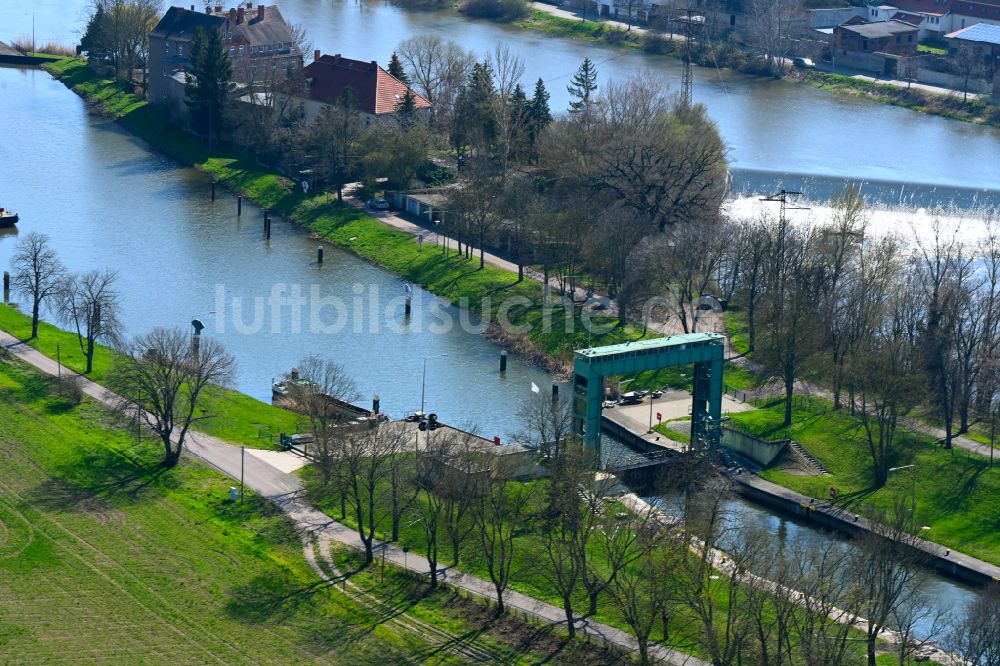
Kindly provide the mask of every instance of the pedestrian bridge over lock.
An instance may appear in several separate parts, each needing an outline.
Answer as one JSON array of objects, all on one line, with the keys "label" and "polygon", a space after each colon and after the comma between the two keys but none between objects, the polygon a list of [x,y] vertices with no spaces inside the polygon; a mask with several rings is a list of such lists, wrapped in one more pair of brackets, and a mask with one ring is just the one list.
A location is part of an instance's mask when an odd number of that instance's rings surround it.
[{"label": "pedestrian bridge over lock", "polygon": [[719,444],[722,398],[724,357],[724,342],[722,336],[714,333],[692,333],[575,351],[574,368],[574,429],[588,446],[599,449],[601,444],[602,407],[605,396],[605,377],[619,376],[671,367],[693,365],[692,418],[691,438],[692,448],[713,448]]}]

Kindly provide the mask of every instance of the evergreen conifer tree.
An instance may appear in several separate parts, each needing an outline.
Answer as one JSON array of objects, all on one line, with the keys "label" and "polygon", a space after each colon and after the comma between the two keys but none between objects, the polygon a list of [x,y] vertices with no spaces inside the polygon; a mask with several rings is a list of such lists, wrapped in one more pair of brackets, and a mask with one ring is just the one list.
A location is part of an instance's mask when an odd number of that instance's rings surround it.
[{"label": "evergreen conifer tree", "polygon": [[397,79],[409,85],[409,78],[396,52],[393,52],[390,58],[388,68],[388,72]]},{"label": "evergreen conifer tree", "polygon": [[191,62],[186,84],[186,103],[191,115],[193,129],[198,133],[208,137],[210,150],[214,140],[221,130],[231,77],[231,64],[226,54],[222,43],[221,34],[218,30],[210,30],[207,34],[199,27],[191,45]]},{"label": "evergreen conifer tree", "polygon": [[577,113],[588,109],[591,103],[591,98],[597,87],[597,70],[588,56],[584,60],[567,89],[573,99],[570,102],[569,109],[571,113]]}]

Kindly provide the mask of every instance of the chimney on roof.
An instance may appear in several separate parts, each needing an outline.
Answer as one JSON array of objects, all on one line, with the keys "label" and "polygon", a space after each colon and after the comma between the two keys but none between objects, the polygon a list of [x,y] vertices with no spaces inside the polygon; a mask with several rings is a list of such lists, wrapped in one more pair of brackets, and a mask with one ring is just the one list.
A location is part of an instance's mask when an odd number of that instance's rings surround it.
[{"label": "chimney on roof", "polygon": [[372,65],[374,70],[377,70],[378,68],[378,64],[376,60],[372,60],[374,61],[371,61],[371,65]]},{"label": "chimney on roof", "polygon": [[211,14],[212,12],[212,8],[209,4],[209,6],[206,6],[205,9],[206,14]]},{"label": "chimney on roof", "polygon": [[252,8],[252,2],[249,0],[247,0],[246,5],[247,10]]},{"label": "chimney on roof", "polygon": [[237,10],[237,18],[236,22],[239,23],[243,23],[245,15],[245,11],[243,7],[239,7]]},{"label": "chimney on roof", "polygon": [[217,13],[221,13],[223,8],[222,7],[221,5],[216,5],[214,8],[214,12]]},{"label": "chimney on roof", "polygon": [[231,8],[229,11],[229,21],[236,23],[237,11],[235,8]]},{"label": "chimney on roof", "polygon": [[193,3],[190,7],[190,11],[194,12],[195,10],[195,6]]},{"label": "chimney on roof", "polygon": [[320,60],[321,56],[321,52],[319,49],[315,49],[314,52],[314,61],[316,61]]},{"label": "chimney on roof", "polygon": [[262,4],[257,6],[257,16],[258,20],[263,20],[264,18],[265,10],[265,6]]}]

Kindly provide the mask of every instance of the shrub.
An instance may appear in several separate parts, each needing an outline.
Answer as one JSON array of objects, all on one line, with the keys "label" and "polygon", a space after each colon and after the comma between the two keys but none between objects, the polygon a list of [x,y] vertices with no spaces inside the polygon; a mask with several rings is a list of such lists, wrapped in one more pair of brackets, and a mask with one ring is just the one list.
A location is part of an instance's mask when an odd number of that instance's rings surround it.
[{"label": "shrub", "polygon": [[528,12],[528,6],[526,0],[467,0],[462,9],[465,14],[473,17],[507,21],[512,21],[526,16]]}]

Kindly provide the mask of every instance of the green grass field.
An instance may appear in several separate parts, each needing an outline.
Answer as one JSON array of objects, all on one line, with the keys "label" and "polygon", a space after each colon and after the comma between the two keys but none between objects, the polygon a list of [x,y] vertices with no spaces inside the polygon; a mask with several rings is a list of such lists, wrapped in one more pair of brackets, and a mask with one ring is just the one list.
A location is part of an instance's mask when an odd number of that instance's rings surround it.
[{"label": "green grass field", "polygon": [[[407,577],[392,573],[377,583],[372,572],[357,575],[358,584],[387,603],[390,610],[323,583],[305,562],[300,539],[284,516],[270,504],[251,495],[243,506],[226,500],[232,480],[187,458],[169,472],[158,466],[159,446],[118,429],[109,413],[90,401],[75,407],[49,394],[53,382],[18,363],[0,362],[0,590],[0,662],[17,663],[293,664],[297,663],[374,664],[450,664],[468,663],[453,647],[467,644],[503,656],[502,663],[610,663],[593,659],[583,642],[568,642],[551,630],[538,629],[517,620],[494,622],[484,609],[447,591],[431,594]],[[446,631],[447,639],[411,628],[406,620],[414,616]]]},{"label": "green grass field", "polygon": [[987,459],[958,449],[944,450],[929,437],[900,429],[890,466],[916,465],[910,468],[891,473],[886,487],[874,491],[870,457],[859,422],[844,411],[834,412],[829,402],[811,398],[796,398],[794,422],[790,428],[783,428],[783,404],[779,402],[753,411],[732,414],[733,421],[750,432],[770,439],[793,438],[800,442],[832,472],[832,477],[799,476],[778,469],[766,470],[760,476],[809,496],[827,499],[830,485],[838,487],[838,504],[857,510],[870,506],[888,509],[898,497],[911,498],[915,482],[917,507],[916,523],[932,528],[921,532],[922,537],[995,564],[1000,564],[1000,466],[990,469]]},{"label": "green grass field", "polygon": [[[308,428],[305,420],[296,413],[267,404],[233,390],[212,387],[204,393],[206,413],[214,416],[197,423],[197,429],[220,438],[254,448],[274,449],[279,433],[303,432]],[[53,359],[60,357],[64,366],[78,372],[85,370],[85,360],[76,335],[44,322],[40,322],[38,339],[31,341],[32,346]],[[30,317],[7,305],[0,305],[0,328],[23,340],[30,336],[31,328]],[[113,354],[109,348],[101,346],[95,351],[94,370],[89,377],[100,384],[113,366]]]}]

